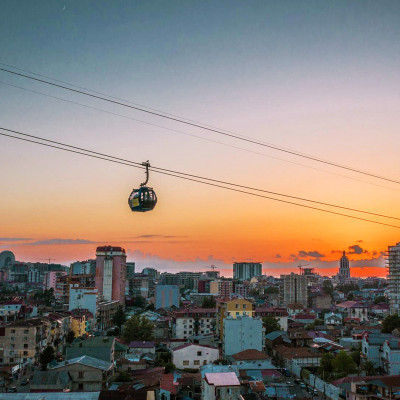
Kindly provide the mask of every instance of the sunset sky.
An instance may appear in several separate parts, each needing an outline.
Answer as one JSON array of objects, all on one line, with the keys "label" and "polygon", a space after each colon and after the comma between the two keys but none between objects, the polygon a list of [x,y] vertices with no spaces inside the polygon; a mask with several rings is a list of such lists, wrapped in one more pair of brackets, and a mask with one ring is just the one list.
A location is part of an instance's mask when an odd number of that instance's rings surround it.
[{"label": "sunset sky", "polygon": [[[0,11],[0,68],[23,69],[254,139],[397,180],[400,170],[400,1],[372,1],[221,1],[21,1],[3,0]],[[277,275],[297,270],[299,263],[310,265],[326,276],[336,273],[342,250],[348,251],[354,276],[386,276],[382,252],[400,240],[400,229],[356,220],[151,173],[149,184],[156,190],[160,202],[151,213],[132,213],[126,203],[131,190],[145,179],[141,170],[68,153],[0,136],[0,251],[10,249],[21,262],[52,258],[63,264],[94,257],[96,245],[113,244],[126,247],[129,261],[137,261],[138,268],[152,266],[164,271],[203,270],[214,264],[226,275],[232,275],[231,262],[250,260],[263,262],[265,274]],[[400,185],[326,165],[55,88],[0,71],[0,126],[139,162],[148,160],[156,166],[400,218]],[[400,221],[344,212],[399,226]]]}]

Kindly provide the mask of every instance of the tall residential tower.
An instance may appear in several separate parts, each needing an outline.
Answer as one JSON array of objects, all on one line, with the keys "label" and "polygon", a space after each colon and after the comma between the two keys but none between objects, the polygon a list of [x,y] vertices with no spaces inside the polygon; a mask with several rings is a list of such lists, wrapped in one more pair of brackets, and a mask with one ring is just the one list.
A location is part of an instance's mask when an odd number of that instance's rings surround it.
[{"label": "tall residential tower", "polygon": [[388,246],[388,253],[387,262],[388,270],[389,294],[390,314],[400,314],[400,242],[393,246]]},{"label": "tall residential tower", "polygon": [[106,301],[117,300],[124,304],[125,300],[126,272],[126,250],[120,247],[106,246],[102,246],[97,248],[96,253],[96,270],[95,283],[99,293]]},{"label": "tall residential tower", "polygon": [[259,276],[263,275],[262,274],[262,264],[257,262],[235,262],[233,265],[233,277],[234,279],[243,280],[251,280],[251,278]]}]

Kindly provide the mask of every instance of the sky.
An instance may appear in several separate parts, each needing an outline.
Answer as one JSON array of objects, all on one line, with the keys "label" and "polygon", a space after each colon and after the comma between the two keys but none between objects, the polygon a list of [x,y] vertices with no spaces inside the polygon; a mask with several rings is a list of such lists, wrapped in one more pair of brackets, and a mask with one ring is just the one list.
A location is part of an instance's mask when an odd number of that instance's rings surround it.
[{"label": "sky", "polygon": [[[400,2],[386,1],[202,1],[19,1],[3,0],[0,15],[0,68],[29,71],[229,132],[396,180],[399,172],[400,84]],[[11,249],[20,261],[51,258],[62,264],[94,257],[97,244],[122,245],[127,251],[129,261],[170,271],[207,269],[213,264],[229,276],[233,261],[263,261],[264,273],[278,276],[296,270],[299,264],[308,264],[327,276],[336,273],[341,252],[348,251],[354,276],[386,276],[383,251],[399,241],[399,229],[304,208],[151,173],[149,183],[156,191],[159,201],[152,213],[132,213],[127,204],[128,194],[144,180],[143,171],[0,136],[0,250]],[[0,71],[0,126],[139,162],[150,160],[151,165],[400,218],[400,185],[327,165],[70,92]],[[342,211],[346,213],[400,226],[400,221]]]}]

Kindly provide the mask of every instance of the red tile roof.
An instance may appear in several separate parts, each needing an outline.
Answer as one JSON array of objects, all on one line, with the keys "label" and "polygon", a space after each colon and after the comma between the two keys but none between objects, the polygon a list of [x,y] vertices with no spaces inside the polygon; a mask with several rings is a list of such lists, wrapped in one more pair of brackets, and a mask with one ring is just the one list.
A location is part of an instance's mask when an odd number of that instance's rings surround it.
[{"label": "red tile roof", "polygon": [[254,349],[249,349],[242,351],[231,356],[236,360],[238,361],[251,360],[263,360],[270,359],[270,357],[265,353],[261,351]]},{"label": "red tile roof", "polygon": [[172,373],[168,374],[162,375],[160,383],[160,389],[162,389],[167,391],[174,395],[178,394],[178,390],[179,384],[176,382],[174,382],[174,374]]}]

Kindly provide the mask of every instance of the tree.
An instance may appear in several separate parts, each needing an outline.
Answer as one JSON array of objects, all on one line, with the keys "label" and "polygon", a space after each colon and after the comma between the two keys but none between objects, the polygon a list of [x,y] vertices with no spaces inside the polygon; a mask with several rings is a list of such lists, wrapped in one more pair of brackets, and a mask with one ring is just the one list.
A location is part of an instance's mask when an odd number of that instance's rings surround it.
[{"label": "tree", "polygon": [[323,287],[322,287],[325,294],[332,295],[333,291],[333,285],[331,281],[329,280],[324,280],[323,283]]},{"label": "tree", "polygon": [[386,296],[382,295],[383,296],[377,296],[374,300],[374,304],[384,303],[388,303],[388,300]]},{"label": "tree", "polygon": [[381,332],[384,333],[392,333],[393,330],[399,327],[400,327],[400,318],[398,314],[392,314],[394,315],[389,315],[383,320],[382,324],[382,328]]},{"label": "tree", "polygon": [[278,319],[277,319],[273,317],[265,317],[262,319],[265,330],[265,334],[272,333],[270,332],[278,331],[282,330],[280,325]]},{"label": "tree", "polygon": [[353,293],[349,293],[347,297],[347,301],[348,300],[350,301],[354,299],[354,294]]},{"label": "tree", "polygon": [[342,350],[339,353],[334,359],[332,363],[334,370],[335,373],[338,378],[347,376],[350,374],[357,372],[357,366],[352,357]]},{"label": "tree", "polygon": [[149,340],[153,338],[154,325],[147,317],[139,315],[134,315],[128,319],[125,323],[122,336],[124,340],[129,341],[127,342],[138,340]]},{"label": "tree", "polygon": [[143,297],[139,295],[140,296],[136,296],[134,300],[134,306],[140,308],[144,308],[146,305],[146,299]]},{"label": "tree", "polygon": [[268,287],[264,290],[264,294],[278,294],[279,292],[279,288],[274,286],[270,286]]},{"label": "tree", "polygon": [[334,369],[333,364],[334,356],[330,353],[324,353],[320,361],[320,366],[319,364],[318,372],[323,379],[329,381],[333,376]]},{"label": "tree", "polygon": [[42,367],[42,370],[46,372],[47,368],[48,363],[49,363],[55,359],[55,351],[53,347],[49,345],[42,351],[42,352],[39,357],[39,361]]},{"label": "tree", "polygon": [[51,306],[54,300],[55,300],[54,294],[54,290],[55,289],[51,288],[50,289],[38,292],[35,293],[33,297],[36,300],[38,300],[42,302],[47,306]]},{"label": "tree", "polygon": [[119,331],[120,332],[121,332],[121,328],[124,323],[125,323],[126,319],[126,315],[124,311],[124,308],[121,304],[118,308],[117,312],[114,315],[112,319],[112,322],[118,327]]},{"label": "tree", "polygon": [[71,330],[67,333],[67,334],[65,339],[68,344],[70,344],[74,341],[75,337],[75,332]]},{"label": "tree", "polygon": [[377,374],[377,370],[375,367],[375,363],[371,361],[367,360],[368,361],[364,361],[361,366],[362,370],[366,373],[367,376],[373,376]]},{"label": "tree", "polygon": [[129,382],[133,380],[132,376],[127,372],[119,372],[119,373],[115,378],[115,382]]},{"label": "tree", "polygon": [[216,306],[216,302],[214,296],[208,296],[204,298],[202,302],[202,308],[215,308]]},{"label": "tree", "polygon": [[353,360],[356,364],[358,366],[360,365],[361,359],[360,350],[355,350],[350,353],[350,354]]}]

